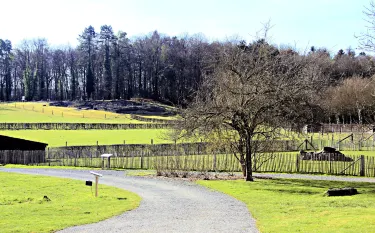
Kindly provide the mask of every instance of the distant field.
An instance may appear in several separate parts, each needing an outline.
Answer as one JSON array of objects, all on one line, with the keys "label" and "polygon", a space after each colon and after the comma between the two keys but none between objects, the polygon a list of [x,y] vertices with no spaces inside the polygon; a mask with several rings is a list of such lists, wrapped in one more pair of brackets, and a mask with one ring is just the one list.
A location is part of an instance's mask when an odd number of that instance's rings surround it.
[{"label": "distant field", "polygon": [[44,102],[19,102],[17,103],[12,103],[0,104],[0,122],[10,122],[15,123],[19,122],[24,123],[40,123],[53,122],[76,123],[124,123],[141,124],[146,122],[135,120],[131,118],[129,114],[120,114],[97,110],[79,110],[74,108],[60,107],[48,106],[48,103]]},{"label": "distant field", "polygon": [[172,143],[172,141],[165,139],[165,134],[168,130],[156,129],[131,129],[127,130],[36,130],[4,131],[0,131],[0,135],[4,135],[47,143],[52,147],[65,146],[66,142],[68,142],[68,146],[85,145],[96,145],[98,140],[99,145],[122,144],[125,139],[125,144],[150,144],[152,139],[155,144],[166,143]]}]

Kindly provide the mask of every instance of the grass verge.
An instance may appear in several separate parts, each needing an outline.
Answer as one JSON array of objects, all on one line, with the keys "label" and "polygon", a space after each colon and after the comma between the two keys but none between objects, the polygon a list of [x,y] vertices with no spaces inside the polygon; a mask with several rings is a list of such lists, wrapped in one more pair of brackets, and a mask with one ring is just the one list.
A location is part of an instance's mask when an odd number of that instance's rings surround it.
[{"label": "grass verge", "polygon": [[[102,185],[99,186],[99,197],[95,198],[89,186],[85,186],[84,182],[75,180],[32,175],[17,174],[0,172],[0,178],[2,181],[0,185],[0,211],[1,215],[0,228],[2,233],[11,232],[49,232],[59,230],[71,226],[91,223],[100,221],[138,207],[140,202],[140,197],[137,195],[128,191],[113,187]],[[44,195],[48,197],[50,201],[44,199]]]},{"label": "grass verge", "polygon": [[44,165],[40,166],[30,165],[10,164],[6,164],[6,165],[2,167],[7,168],[24,168],[41,169],[52,169],[50,168],[57,169],[64,169],[81,170],[98,170],[101,168],[83,167],[65,166],[50,166]]},{"label": "grass verge", "polygon": [[[217,190],[232,196],[244,202],[253,216],[257,220],[257,225],[261,232],[323,232],[373,232],[375,225],[375,183],[361,183],[307,180],[283,179],[273,179],[271,180],[257,180],[254,182],[246,182],[241,180],[231,181],[198,181],[198,183],[212,189]],[[339,197],[329,197],[324,195],[324,192],[333,187],[355,187],[360,193],[360,195]]]}]

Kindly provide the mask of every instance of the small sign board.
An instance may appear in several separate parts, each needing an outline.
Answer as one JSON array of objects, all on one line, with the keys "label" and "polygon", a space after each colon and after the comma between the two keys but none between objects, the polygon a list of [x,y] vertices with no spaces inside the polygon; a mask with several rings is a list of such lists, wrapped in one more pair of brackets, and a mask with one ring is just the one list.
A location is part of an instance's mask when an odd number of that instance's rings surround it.
[{"label": "small sign board", "polygon": [[113,154],[102,154],[101,157],[104,158],[109,158],[113,156]]}]

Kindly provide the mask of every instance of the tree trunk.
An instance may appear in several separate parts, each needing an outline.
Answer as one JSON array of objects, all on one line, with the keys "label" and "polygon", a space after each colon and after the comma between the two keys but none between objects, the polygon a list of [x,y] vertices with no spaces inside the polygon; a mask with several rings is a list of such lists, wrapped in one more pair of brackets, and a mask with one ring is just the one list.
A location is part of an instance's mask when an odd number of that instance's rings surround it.
[{"label": "tree trunk", "polygon": [[362,110],[359,108],[357,109],[358,115],[358,120],[359,124],[362,124],[362,113],[361,115]]},{"label": "tree trunk", "polygon": [[246,181],[253,181],[252,170],[252,165],[251,152],[252,154],[251,147],[251,139],[247,134],[246,143]]}]

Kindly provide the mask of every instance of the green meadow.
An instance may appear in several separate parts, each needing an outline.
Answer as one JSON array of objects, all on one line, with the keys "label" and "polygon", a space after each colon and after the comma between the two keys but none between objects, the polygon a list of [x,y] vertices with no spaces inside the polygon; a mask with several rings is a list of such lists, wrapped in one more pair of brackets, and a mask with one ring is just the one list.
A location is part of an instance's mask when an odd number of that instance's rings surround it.
[{"label": "green meadow", "polygon": [[67,146],[90,145],[96,145],[98,141],[98,145],[124,144],[124,139],[126,144],[151,144],[152,139],[154,144],[167,143],[172,143],[172,141],[167,139],[165,135],[168,130],[156,129],[129,129],[125,130],[13,130],[0,131],[0,134],[3,135],[20,138],[42,142],[47,143],[49,147],[54,147],[65,146],[67,141]]},{"label": "green meadow", "polygon": [[[99,196],[96,198],[90,186],[85,186],[83,181],[74,180],[42,176],[17,174],[0,172],[1,185],[0,192],[0,212],[1,214],[0,227],[2,233],[19,232],[52,232],[72,226],[97,222],[138,207],[141,199],[138,195],[121,189],[99,184]],[[47,196],[49,200],[43,197]]]},{"label": "green meadow", "polygon": [[[375,183],[368,183],[307,180],[285,179],[278,179],[264,180],[256,179],[256,182],[246,182],[242,180],[230,181],[198,181],[198,183],[209,188],[225,193],[232,196],[245,203],[248,207],[249,211],[256,220],[257,226],[262,233],[269,233],[313,232],[326,233],[336,232],[341,233],[366,233],[374,232],[375,226]],[[352,187],[356,188],[360,194],[352,196],[330,197],[323,194],[330,188],[338,188],[341,187]]]}]

